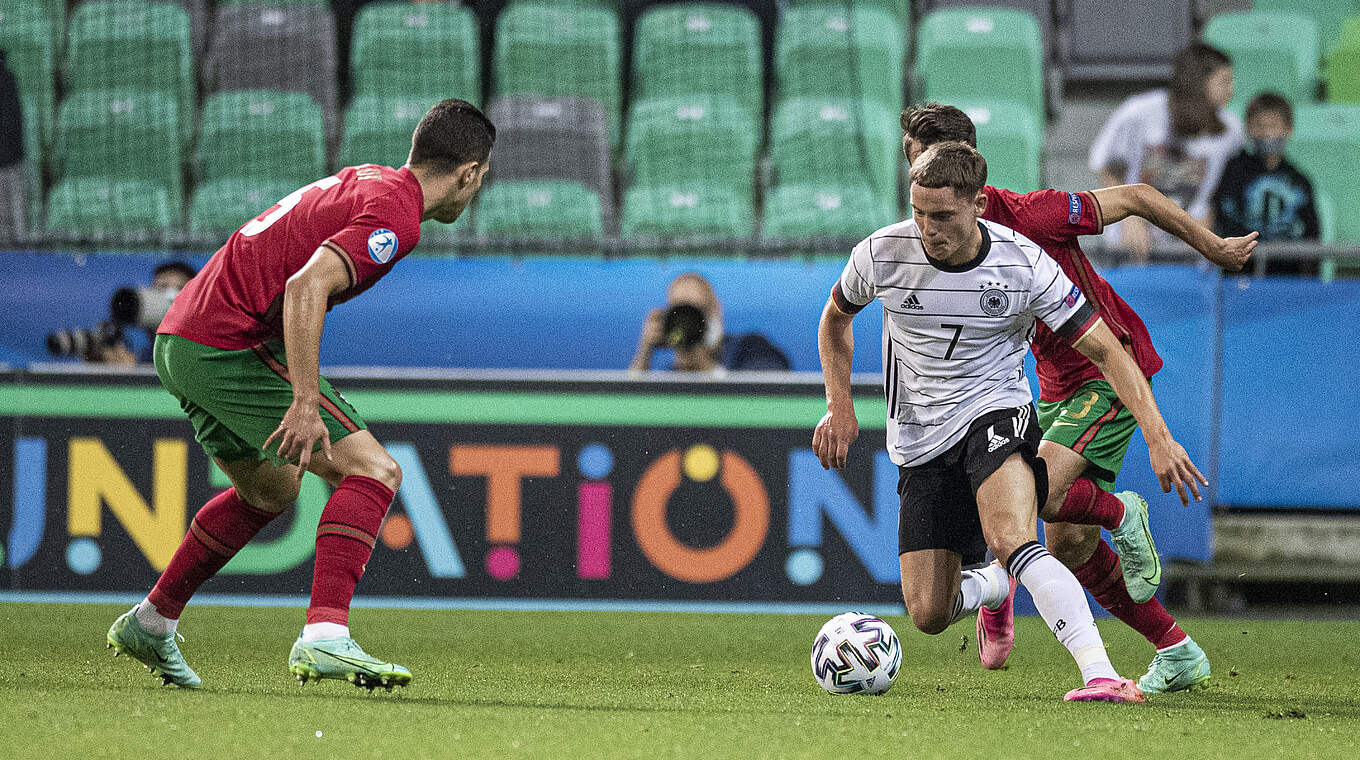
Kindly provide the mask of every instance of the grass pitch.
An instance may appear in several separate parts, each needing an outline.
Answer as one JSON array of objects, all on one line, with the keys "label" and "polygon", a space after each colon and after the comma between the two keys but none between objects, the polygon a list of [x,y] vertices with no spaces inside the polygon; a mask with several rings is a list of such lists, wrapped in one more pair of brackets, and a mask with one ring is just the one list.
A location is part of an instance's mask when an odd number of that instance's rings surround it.
[{"label": "grass pitch", "polygon": [[[1060,697],[1079,682],[1074,664],[1038,618],[1020,619],[1009,669],[987,673],[977,663],[970,620],[935,638],[918,633],[905,618],[890,618],[905,647],[904,667],[893,689],[882,697],[834,696],[820,691],[809,673],[808,652],[822,616],[560,612],[355,611],[351,623],[365,649],[411,667],[415,680],[406,690],[372,695],[335,680],[301,687],[287,674],[286,656],[301,622],[300,610],[191,606],[182,624],[185,656],[205,681],[197,692],[162,687],[133,660],[113,657],[103,646],[105,630],[122,608],[87,605],[0,604],[0,755],[9,758],[325,758],[824,758],[858,756],[926,758],[1309,758],[1349,757],[1360,744],[1360,622],[1182,621],[1211,657],[1214,678],[1208,691],[1153,697],[1144,705],[1067,704]],[[1152,653],[1148,643],[1112,619],[1100,624],[1117,668],[1126,676],[1141,676]]]}]

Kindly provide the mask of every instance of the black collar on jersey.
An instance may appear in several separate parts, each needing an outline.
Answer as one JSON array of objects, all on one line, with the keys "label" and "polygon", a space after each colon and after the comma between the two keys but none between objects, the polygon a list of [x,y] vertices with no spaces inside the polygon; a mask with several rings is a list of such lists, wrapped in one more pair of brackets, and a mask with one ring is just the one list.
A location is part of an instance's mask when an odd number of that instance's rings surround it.
[{"label": "black collar on jersey", "polygon": [[927,261],[938,270],[951,273],[960,273],[969,271],[980,266],[989,253],[991,241],[987,228],[979,220],[978,225],[981,235],[981,241],[977,255],[969,261],[958,265],[950,265],[939,261],[926,254]]}]

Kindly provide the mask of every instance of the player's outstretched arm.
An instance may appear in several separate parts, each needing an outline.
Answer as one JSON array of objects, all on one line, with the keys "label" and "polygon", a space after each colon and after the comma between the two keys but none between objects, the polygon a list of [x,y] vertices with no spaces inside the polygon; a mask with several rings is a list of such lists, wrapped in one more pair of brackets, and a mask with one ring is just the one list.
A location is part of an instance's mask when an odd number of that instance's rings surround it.
[{"label": "player's outstretched arm", "polygon": [[1101,319],[1097,319],[1087,331],[1073,341],[1072,345],[1095,364],[1140,425],[1149,448],[1150,463],[1165,494],[1174,486],[1183,504],[1188,505],[1187,489],[1197,502],[1203,499],[1197,486],[1208,484],[1183,447],[1174,440],[1158,408],[1150,386],[1137,365]]},{"label": "player's outstretched arm", "polygon": [[1140,183],[1105,187],[1091,192],[1098,202],[1103,215],[1103,224],[1110,225],[1132,216],[1144,219],[1188,244],[1213,264],[1229,271],[1240,271],[1257,244],[1258,233],[1253,231],[1242,237],[1221,238],[1152,186]]},{"label": "player's outstretched arm", "polygon": [[285,352],[294,399],[278,427],[265,442],[264,449],[268,450],[277,440],[279,456],[298,462],[300,479],[310,463],[313,448],[319,439],[326,459],[331,459],[329,435],[319,411],[319,351],[328,298],[350,285],[348,269],[338,253],[325,246],[318,248],[309,261],[286,282],[283,299],[283,320]]},{"label": "player's outstretched arm", "polygon": [[858,437],[858,423],[851,394],[850,378],[853,354],[852,315],[842,312],[833,299],[829,297],[820,319],[818,333],[818,348],[824,379],[828,411],[815,427],[813,438],[813,449],[824,468],[843,468],[846,462],[849,446]]}]

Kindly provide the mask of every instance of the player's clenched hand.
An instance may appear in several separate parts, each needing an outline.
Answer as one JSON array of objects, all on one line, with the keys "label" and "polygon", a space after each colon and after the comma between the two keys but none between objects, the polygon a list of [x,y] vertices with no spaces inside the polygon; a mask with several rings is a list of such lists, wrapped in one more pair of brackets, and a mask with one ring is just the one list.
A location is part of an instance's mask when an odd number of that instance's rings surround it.
[{"label": "player's clenched hand", "polygon": [[1152,468],[1158,479],[1163,493],[1169,493],[1173,485],[1184,506],[1189,504],[1187,488],[1197,502],[1203,500],[1198,485],[1208,485],[1207,479],[1202,475],[1181,445],[1168,437],[1165,442],[1157,443],[1149,442],[1149,455]]},{"label": "player's clenched hand", "polygon": [[1223,269],[1233,272],[1241,271],[1258,243],[1259,232],[1254,231],[1245,236],[1225,238],[1219,238],[1212,249],[1203,253],[1206,259]]},{"label": "player's clenched hand", "polygon": [[264,443],[262,448],[268,452],[277,439],[278,444],[277,455],[289,461],[298,461],[298,479],[307,471],[315,444],[320,440],[323,453],[328,461],[332,458],[328,431],[315,404],[298,405],[294,402],[286,412],[279,426]]},{"label": "player's clenched hand", "polygon": [[858,421],[852,409],[838,412],[830,411],[819,421],[814,430],[813,441],[813,449],[823,467],[840,469],[845,466],[850,445],[858,436]]}]

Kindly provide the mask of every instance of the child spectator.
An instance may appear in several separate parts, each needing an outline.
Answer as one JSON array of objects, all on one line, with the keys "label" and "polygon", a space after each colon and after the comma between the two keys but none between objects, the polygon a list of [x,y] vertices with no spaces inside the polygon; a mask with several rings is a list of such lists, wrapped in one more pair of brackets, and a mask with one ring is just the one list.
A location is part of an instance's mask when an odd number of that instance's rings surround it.
[{"label": "child spectator", "polygon": [[1320,234],[1311,181],[1285,158],[1286,143],[1292,134],[1292,109],[1286,98],[1274,93],[1261,93],[1251,101],[1246,110],[1246,144],[1227,164],[1213,197],[1214,229],[1220,235],[1238,236],[1253,230],[1258,231],[1262,242],[1316,240]]}]

